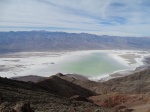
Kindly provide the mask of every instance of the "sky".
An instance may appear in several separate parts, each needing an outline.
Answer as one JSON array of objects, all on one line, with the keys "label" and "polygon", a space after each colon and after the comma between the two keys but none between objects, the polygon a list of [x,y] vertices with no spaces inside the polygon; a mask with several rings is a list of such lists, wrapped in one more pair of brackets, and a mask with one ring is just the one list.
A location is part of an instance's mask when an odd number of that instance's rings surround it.
[{"label": "sky", "polygon": [[0,31],[26,31],[37,30],[56,31],[60,31],[72,33],[89,33],[101,35],[105,35],[126,36],[150,36],[150,0],[0,0]]}]

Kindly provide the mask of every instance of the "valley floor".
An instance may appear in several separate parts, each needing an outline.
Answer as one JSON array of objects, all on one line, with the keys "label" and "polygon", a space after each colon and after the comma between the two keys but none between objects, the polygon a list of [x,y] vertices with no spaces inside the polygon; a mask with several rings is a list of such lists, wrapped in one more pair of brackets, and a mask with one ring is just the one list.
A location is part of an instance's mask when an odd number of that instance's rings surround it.
[{"label": "valley floor", "polygon": [[[126,66],[126,68],[118,70],[117,69],[115,70],[114,68],[114,73],[111,71],[110,73],[106,73],[103,75],[99,75],[94,76],[94,72],[92,76],[85,76],[88,77],[92,80],[108,80],[108,79],[117,77],[124,76],[124,74],[130,74],[127,72],[129,72],[135,69],[135,68],[146,64],[146,63],[143,62],[143,59],[150,56],[150,51],[121,50],[86,50],[88,51],[84,51],[62,52],[22,52],[5,54],[1,54],[0,57],[0,76],[3,77],[14,77],[30,75],[37,75],[48,76],[53,75],[59,72],[66,73],[70,73],[62,70],[65,69],[60,67],[65,66],[64,62],[65,63],[69,63],[72,61],[76,62],[74,61],[80,60],[80,59],[85,57],[85,55],[89,55],[91,53],[106,53],[110,56],[109,57],[116,61],[114,64],[120,63],[124,66]],[[81,74],[79,75],[84,75],[82,74]]]}]

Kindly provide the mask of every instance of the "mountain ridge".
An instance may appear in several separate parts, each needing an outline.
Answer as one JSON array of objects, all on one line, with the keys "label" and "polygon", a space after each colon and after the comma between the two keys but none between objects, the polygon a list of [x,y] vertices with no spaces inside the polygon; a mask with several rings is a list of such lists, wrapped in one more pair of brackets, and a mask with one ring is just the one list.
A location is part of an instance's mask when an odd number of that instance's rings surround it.
[{"label": "mountain ridge", "polygon": [[[0,77],[0,112],[45,112],[61,112],[59,111],[66,112],[77,112],[82,111],[87,112],[91,111],[93,112],[97,110],[98,110],[101,112],[112,112],[112,110],[110,109],[104,108],[100,106],[98,106],[90,102],[85,98],[83,97],[78,97],[82,99],[80,100],[79,98],[78,100],[68,98],[71,96],[65,97],[64,94],[66,93],[62,94],[55,94],[55,91],[52,92],[51,90],[57,90],[59,93],[59,89],[66,89],[62,86],[72,85],[67,88],[71,90],[71,91],[77,91],[70,94],[73,95],[77,95],[76,92],[77,92],[79,96],[81,91],[78,91],[77,87],[82,88],[77,85],[73,84],[69,82],[62,83],[56,82],[63,88],[53,88],[56,87],[54,82],[49,88],[42,88],[50,85],[44,85],[46,80],[52,81],[51,80],[51,79],[52,78],[43,80],[42,82],[42,84],[44,80],[44,84],[42,85],[37,84],[32,82],[28,82],[18,81]],[[84,94],[90,90],[87,90],[83,89],[84,93],[82,93],[80,94]],[[35,110],[33,111],[27,111],[27,109],[30,110]],[[74,86],[75,88],[70,88]],[[92,95],[94,94],[90,94],[88,95]],[[59,80],[54,80],[57,81]],[[19,110],[17,109],[20,108]]]},{"label": "mountain ridge", "polygon": [[111,36],[103,35],[101,36],[93,34],[81,33],[75,33],[57,32],[37,31],[19,31],[15,32],[0,32],[0,51],[2,52],[6,52],[11,51],[9,52],[22,51],[60,51],[65,50],[63,51],[70,50],[90,50],[109,49],[141,49],[148,50],[150,47],[150,38],[148,37],[127,37]]}]

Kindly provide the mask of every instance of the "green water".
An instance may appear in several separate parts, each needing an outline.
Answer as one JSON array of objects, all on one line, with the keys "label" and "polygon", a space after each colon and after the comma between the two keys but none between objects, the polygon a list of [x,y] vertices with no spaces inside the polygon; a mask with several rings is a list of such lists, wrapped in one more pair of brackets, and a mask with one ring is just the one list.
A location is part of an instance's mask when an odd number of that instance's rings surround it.
[{"label": "green water", "polygon": [[80,74],[86,76],[98,76],[106,74],[109,74],[119,70],[123,70],[128,68],[128,67],[114,59],[109,55],[107,53],[103,53],[102,52],[98,53],[93,53],[85,54],[84,56],[84,54],[76,56],[73,57],[73,56],[69,58],[75,58],[73,59],[69,59],[67,60],[66,58],[65,62],[61,63],[59,67],[60,71],[60,72],[67,73],[71,73]]}]

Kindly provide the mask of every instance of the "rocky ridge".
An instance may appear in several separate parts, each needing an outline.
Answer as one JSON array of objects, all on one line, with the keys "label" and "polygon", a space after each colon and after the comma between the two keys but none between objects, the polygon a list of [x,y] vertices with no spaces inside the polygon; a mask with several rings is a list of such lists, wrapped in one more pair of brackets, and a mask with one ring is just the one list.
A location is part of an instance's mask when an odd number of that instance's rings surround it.
[{"label": "rocky ridge", "polygon": [[[83,89],[82,90],[80,86],[65,81],[58,82],[63,79],[56,78],[58,76],[54,76],[54,78],[50,76],[50,78],[37,83],[17,81],[5,78],[0,78],[0,111],[3,112],[33,112],[31,111],[23,111],[22,108],[32,110],[36,112],[77,112],[81,111],[86,112],[92,111],[91,112],[97,111],[104,112],[112,112],[112,110],[107,108],[104,108],[93,103],[89,101],[86,97],[88,97],[95,94],[89,90]],[[68,91],[69,90],[73,90],[71,92],[67,93],[67,97],[64,92],[62,95],[60,94],[65,88],[66,86]],[[77,95],[79,96],[78,100],[72,97]],[[46,85],[47,83],[52,84],[53,85]],[[60,93],[59,92],[59,88],[60,90],[61,88]],[[58,83],[58,85],[54,84]],[[59,79],[58,81],[56,80]],[[26,103],[21,103],[24,102]]]},{"label": "rocky ridge", "polygon": [[91,81],[85,78],[74,75],[64,75],[60,73],[50,77],[44,78],[38,81],[34,82],[25,82],[12,80],[4,78],[0,78],[1,105],[1,106],[9,104],[9,108],[15,109],[16,105],[20,102],[24,101],[28,103],[27,105],[36,112],[62,111],[75,112],[81,111],[86,112],[93,112],[97,111],[104,112],[150,112],[150,67],[148,66],[144,68],[138,68],[133,74],[123,77],[112,79],[108,81],[104,82],[97,82]]}]

